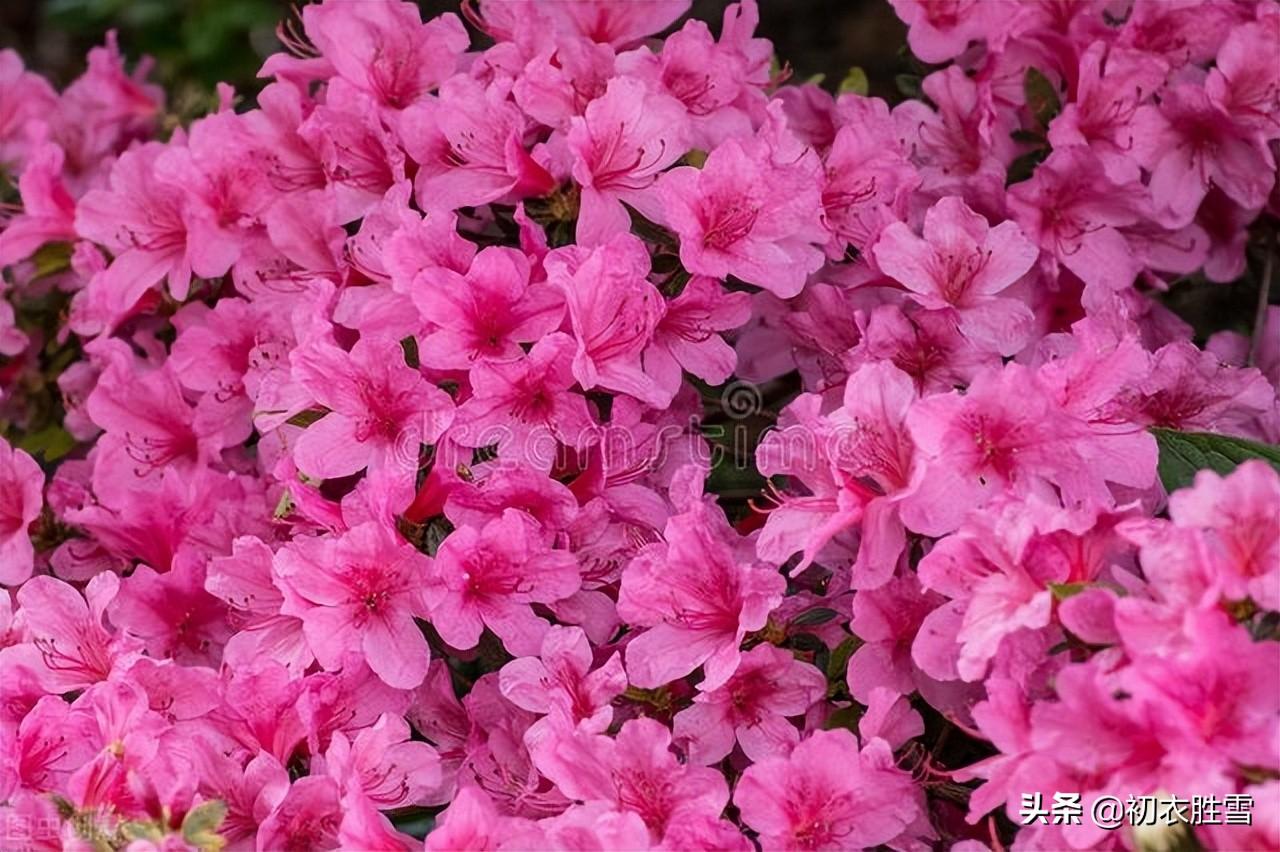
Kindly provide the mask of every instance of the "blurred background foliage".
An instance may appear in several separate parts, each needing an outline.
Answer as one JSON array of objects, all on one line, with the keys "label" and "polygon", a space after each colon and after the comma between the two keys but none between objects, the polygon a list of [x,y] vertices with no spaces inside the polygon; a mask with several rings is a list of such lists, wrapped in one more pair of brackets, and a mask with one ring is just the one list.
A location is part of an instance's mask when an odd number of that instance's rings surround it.
[{"label": "blurred background foliage", "polygon": [[[3,0],[0,4],[0,47],[15,48],[29,65],[63,86],[81,72],[87,49],[101,43],[108,29],[118,30],[122,51],[133,59],[146,54],[156,58],[155,78],[166,87],[175,108],[197,101],[207,102],[216,82],[230,82],[242,95],[252,95],[260,86],[255,75],[264,58],[278,49],[274,28],[297,4],[284,0]],[[836,87],[854,65],[862,67],[867,74],[872,95],[895,96],[894,75],[909,68],[903,52],[906,31],[885,0],[759,0],[761,15],[760,34],[775,41],[779,58],[789,62],[800,79],[824,74],[826,87]],[[728,0],[695,0],[692,14],[711,23],[715,31]],[[458,0],[420,0],[424,18],[458,8]]]}]

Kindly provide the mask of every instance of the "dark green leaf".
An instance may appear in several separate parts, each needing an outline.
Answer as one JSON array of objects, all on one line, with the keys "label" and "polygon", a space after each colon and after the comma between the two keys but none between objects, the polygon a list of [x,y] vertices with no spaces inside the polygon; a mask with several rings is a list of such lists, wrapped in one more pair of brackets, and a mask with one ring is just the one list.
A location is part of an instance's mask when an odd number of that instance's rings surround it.
[{"label": "dark green leaf", "polygon": [[1280,472],[1280,447],[1212,433],[1184,432],[1162,428],[1153,428],[1159,449],[1158,469],[1161,481],[1168,492],[1191,485],[1198,471],[1207,469],[1223,474],[1229,473],[1246,460],[1257,459],[1265,461]]},{"label": "dark green leaf", "polygon": [[827,670],[828,679],[834,681],[841,681],[845,679],[848,663],[853,654],[862,644],[862,640],[855,636],[849,636],[836,647],[829,658]]},{"label": "dark green leaf", "polygon": [[814,607],[802,613],[792,620],[791,624],[795,626],[810,626],[823,624],[828,622],[835,618],[838,614],[835,610],[823,607]]},{"label": "dark green leaf", "polygon": [[823,724],[824,730],[831,730],[843,728],[856,732],[860,718],[863,712],[862,708],[856,704],[836,710]]},{"label": "dark green leaf", "polygon": [[911,74],[897,74],[894,79],[897,88],[900,93],[907,98],[916,99],[921,99],[923,94],[922,83],[922,79],[919,75]]},{"label": "dark green leaf", "polygon": [[1047,128],[1052,119],[1061,112],[1061,99],[1055,86],[1044,74],[1034,67],[1029,67],[1024,75],[1024,92],[1028,108],[1035,117],[1041,128]]},{"label": "dark green leaf", "polygon": [[294,415],[288,419],[287,424],[302,427],[306,427],[316,422],[328,413],[328,409],[308,409]]}]

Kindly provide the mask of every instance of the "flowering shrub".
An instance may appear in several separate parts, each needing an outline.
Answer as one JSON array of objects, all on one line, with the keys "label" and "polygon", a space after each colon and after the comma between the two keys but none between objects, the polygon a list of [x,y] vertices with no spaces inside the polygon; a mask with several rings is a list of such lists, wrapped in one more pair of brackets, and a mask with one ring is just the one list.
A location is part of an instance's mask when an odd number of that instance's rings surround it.
[{"label": "flowering shrub", "polygon": [[[410,2],[330,0],[301,9],[252,109],[224,87],[216,113],[175,128],[143,66],[129,74],[113,39],[90,54],[86,73],[59,94],[9,52],[0,55],[0,158],[17,182],[0,240],[0,421],[0,808],[4,849],[826,849],[1280,848],[1280,436],[1280,309],[1266,306],[1274,258],[1249,253],[1270,250],[1279,208],[1280,6],[1252,2],[894,3],[924,72],[918,95],[898,103],[788,81],[756,27],[755,0],[732,4],[717,30],[684,16],[690,0],[468,0],[461,11],[425,22]],[[1261,289],[1257,319],[1203,338],[1166,306],[1165,291],[1190,279]],[[1031,808],[1074,795],[1086,816],[1102,801],[1155,797],[1198,826],[1107,826]],[[1211,819],[1202,802],[1248,797],[1253,821]]]}]

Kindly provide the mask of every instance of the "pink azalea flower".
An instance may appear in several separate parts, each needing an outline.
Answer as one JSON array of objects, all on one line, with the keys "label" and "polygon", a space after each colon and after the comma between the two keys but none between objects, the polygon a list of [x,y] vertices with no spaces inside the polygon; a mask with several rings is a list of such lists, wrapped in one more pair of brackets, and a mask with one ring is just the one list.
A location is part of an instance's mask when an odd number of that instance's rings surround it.
[{"label": "pink azalea flower", "polygon": [[[721,40],[717,41],[705,22],[689,19],[682,28],[665,39],[660,54],[644,47],[628,51],[617,58],[618,71],[678,100],[686,110],[690,141],[697,149],[710,150],[729,137],[750,135],[753,129],[751,107],[759,107],[763,101],[762,92],[750,90],[768,84],[768,55],[772,52],[766,40],[749,38],[758,18],[754,2],[734,4],[726,8]],[[760,47],[766,45],[764,60],[760,61]]]},{"label": "pink azalea flower", "polygon": [[423,364],[440,369],[467,369],[479,361],[510,361],[522,354],[520,344],[538,341],[560,326],[564,308],[560,294],[544,282],[530,283],[530,260],[520,251],[502,246],[481,250],[472,261],[465,276],[443,266],[426,269],[418,276],[409,292],[423,318],[438,328],[423,339],[419,348]]},{"label": "pink azalea flower", "polygon": [[16,449],[0,437],[0,533],[0,584],[17,587],[30,577],[34,566],[34,549],[27,529],[40,516],[43,506],[44,476],[34,459],[21,449]]},{"label": "pink azalea flower", "polygon": [[786,718],[801,716],[826,694],[826,679],[815,667],[797,660],[787,651],[763,643],[744,654],[736,672],[720,687],[697,694],[692,706],[675,715],[672,729],[677,742],[686,743],[690,761],[702,765],[711,765],[729,755],[736,739],[749,759],[756,762],[787,754],[800,740],[799,730]]},{"label": "pink azalea flower", "polygon": [[1265,55],[1280,46],[1280,17],[1268,13],[1263,7],[1257,20],[1234,27],[1216,54],[1214,65],[1204,83],[1206,95],[1236,121],[1273,135],[1280,126],[1280,81],[1275,67],[1251,61],[1254,56]]},{"label": "pink azalea flower", "polygon": [[390,686],[409,689],[421,683],[427,672],[429,656],[426,640],[414,621],[414,617],[426,618],[428,613],[421,591],[431,560],[396,538],[386,527],[372,522],[357,526],[339,538],[297,539],[275,555],[275,571],[287,591],[282,613],[301,618],[308,645],[326,671],[339,670],[348,651],[363,653],[376,674]]},{"label": "pink azalea flower", "polygon": [[436,440],[453,417],[453,404],[448,395],[423,378],[418,371],[404,364],[399,343],[389,340],[360,339],[349,353],[321,341],[295,351],[292,358],[295,374],[318,402],[331,411],[306,429],[298,439],[293,455],[303,473],[322,479],[349,475],[367,467],[398,477],[409,477],[416,470],[419,445]]},{"label": "pink azalea flower", "polygon": [[625,47],[665,29],[689,10],[691,0],[655,0],[640,6],[619,5],[605,0],[589,0],[569,5],[541,0],[537,0],[538,9],[546,14],[556,29],[617,47]]},{"label": "pink azalea flower", "polygon": [[631,223],[623,201],[651,219],[660,218],[662,208],[652,188],[659,174],[686,153],[685,109],[678,101],[664,94],[647,91],[642,83],[622,76],[611,81],[605,94],[588,105],[583,116],[571,118],[566,143],[573,157],[572,174],[582,188],[577,227],[577,241],[586,247],[604,243],[616,234],[630,232]]},{"label": "pink azalea flower", "polygon": [[532,825],[528,820],[504,814],[498,810],[490,796],[476,786],[467,786],[459,789],[449,806],[439,816],[435,827],[425,838],[423,852],[453,852],[464,849],[485,852],[501,848],[503,841]]},{"label": "pink azalea flower", "polygon": [[437,96],[421,100],[401,114],[399,132],[405,150],[419,166],[415,181],[416,198],[424,211],[451,210],[461,206],[474,206],[496,201],[510,195],[521,197],[543,194],[553,188],[555,182],[544,168],[522,146],[526,120],[517,106],[508,99],[507,87],[497,83],[485,87],[468,76],[454,75],[441,85]]},{"label": "pink azalea flower", "polygon": [[1169,71],[1168,65],[1152,54],[1115,47],[1099,42],[1091,45],[1081,57],[1075,96],[1049,124],[1048,140],[1055,150],[1072,146],[1085,146],[1103,162],[1108,176],[1116,184],[1132,183],[1138,179],[1138,163],[1133,159],[1134,137],[1133,120],[1137,109],[1144,99],[1161,85]]},{"label": "pink azalea flower", "polygon": [[845,388],[843,405],[828,418],[829,439],[834,445],[830,451],[842,490],[852,492],[856,501],[861,502],[861,537],[851,579],[854,588],[874,588],[891,577],[906,542],[898,505],[914,491],[918,470],[914,445],[907,428],[908,412],[918,397],[909,376],[888,363],[865,365],[850,376]]},{"label": "pink azalea flower", "polygon": [[655,330],[653,344],[645,352],[645,365],[660,386],[674,395],[680,384],[683,369],[713,386],[723,384],[734,371],[738,357],[732,347],[723,340],[719,333],[737,328],[746,323],[750,316],[750,298],[746,293],[727,292],[716,280],[696,275],[687,282],[680,295],[666,303],[666,309]]},{"label": "pink azalea flower", "polygon": [[561,716],[571,724],[594,733],[603,733],[612,719],[612,701],[626,689],[627,681],[620,657],[615,653],[601,666],[592,671],[592,652],[587,638],[580,628],[553,626],[545,634],[539,655],[519,658],[505,665],[500,672],[500,689],[506,698],[523,709],[542,714],[552,713]]},{"label": "pink azalea flower", "polygon": [[1027,241],[1015,223],[1006,221],[993,228],[960,199],[947,196],[925,214],[924,239],[917,238],[904,223],[895,223],[886,228],[873,249],[879,268],[910,291],[912,299],[928,309],[954,309],[962,333],[977,345],[990,347],[1002,355],[1012,355],[1024,346],[1031,332],[1032,314],[1020,300],[997,296],[1029,270],[1038,256],[1037,248]]},{"label": "pink azalea flower", "polygon": [[[1115,291],[1130,287],[1141,266],[1126,239],[1118,229],[1135,224],[1142,216],[1143,191],[1134,178],[1120,184],[1111,180],[1104,164],[1090,148],[1075,146],[1054,151],[1029,180],[1011,186],[1008,200],[1011,213],[1023,230],[1042,250],[1088,284]],[[1046,266],[1051,278],[1057,278],[1057,264]]]},{"label": "pink azalea flower", "polygon": [[1242,206],[1252,208],[1262,206],[1275,181],[1275,161],[1269,149],[1251,128],[1237,125],[1234,119],[1211,101],[1203,88],[1183,83],[1162,93],[1160,106],[1141,106],[1135,117],[1135,156],[1151,173],[1150,187],[1153,201],[1166,226],[1176,226],[1190,222],[1212,184]]},{"label": "pink azalea flower", "polygon": [[245,765],[211,749],[204,749],[209,754],[203,754],[201,792],[221,801],[227,806],[227,813],[218,829],[219,835],[227,842],[228,848],[244,848],[253,843],[262,823],[283,799],[289,790],[290,782],[286,769],[267,752],[259,752]]},{"label": "pink azalea flower", "polygon": [[730,798],[723,776],[711,769],[678,762],[671,750],[671,731],[654,719],[640,718],[624,722],[616,738],[565,728],[534,744],[534,757],[539,769],[567,795],[583,802],[605,802],[640,815],[656,839],[661,839],[668,830],[686,820],[701,817],[717,818]]},{"label": "pink azalea flower", "polygon": [[979,0],[889,0],[898,15],[908,27],[908,42],[913,53],[925,62],[935,64],[952,59],[964,52],[971,41],[985,38],[994,27],[993,9]]},{"label": "pink azalea flower", "polygon": [[643,359],[665,310],[661,294],[647,279],[651,264],[643,242],[629,234],[619,234],[605,244],[591,249],[575,246],[555,250],[545,260],[549,281],[564,292],[578,349],[573,362],[573,374],[586,391],[598,387],[629,394],[656,407],[665,409],[670,403],[670,391],[658,385]]},{"label": "pink azalea flower", "polygon": [[1028,497],[1050,484],[1057,486],[1068,503],[1111,504],[1106,482],[1149,483],[1154,479],[1154,441],[1144,435],[1144,457],[1130,457],[1124,465],[1100,471],[1086,461],[1092,454],[1102,452],[1111,436],[1067,415],[1046,393],[1033,373],[1012,363],[999,371],[980,374],[964,396],[940,393],[915,404],[909,424],[912,438],[927,460],[919,489],[901,507],[906,527],[935,536],[955,528],[966,511],[984,505],[992,494],[1004,490]]},{"label": "pink azalea flower", "polygon": [[88,732],[83,717],[73,713],[71,707],[61,697],[49,695],[43,697],[25,713],[16,729],[0,735],[0,749],[5,755],[5,768],[0,770],[0,794],[10,801],[18,791],[45,793],[63,790],[71,774],[94,756],[86,736]]},{"label": "pink azalea flower", "polygon": [[920,185],[920,177],[905,155],[886,104],[882,100],[848,96],[840,103],[847,120],[838,130],[824,161],[826,179],[822,194],[824,221],[834,237],[827,248],[828,258],[843,258],[848,247],[864,252],[872,245],[883,228],[894,221],[905,219],[911,194]]},{"label": "pink azalea flower", "polygon": [[475,647],[485,626],[496,633],[511,654],[536,655],[550,625],[532,612],[531,603],[551,604],[574,593],[581,585],[576,560],[571,553],[546,547],[534,522],[517,510],[509,509],[482,528],[462,527],[448,537],[437,552],[430,586],[424,591],[430,606],[431,620],[442,638],[454,648],[467,649]]},{"label": "pink azalea flower", "polygon": [[41,246],[47,243],[70,242],[77,238],[74,223],[76,203],[68,191],[61,177],[65,158],[61,149],[51,142],[33,149],[18,179],[18,187],[22,200],[22,212],[7,223],[0,233],[0,266],[7,266],[29,257]]},{"label": "pink azalea flower", "polygon": [[849,692],[859,703],[868,704],[874,691],[878,689],[888,689],[900,695],[909,695],[925,677],[912,660],[912,645],[926,616],[943,601],[941,596],[923,591],[915,572],[904,572],[876,588],[858,591],[854,596],[849,627],[863,642],[849,659],[846,676]]},{"label": "pink azalea flower", "polygon": [[108,608],[108,614],[113,624],[128,634],[141,640],[150,655],[157,658],[171,658],[184,665],[211,665],[220,661],[222,647],[231,635],[224,606],[204,589],[206,570],[203,557],[184,550],[166,573],[159,574],[149,566],[139,565],[129,577],[121,581],[120,589]]},{"label": "pink azalea flower", "polygon": [[746,140],[730,139],[710,153],[702,168],[680,167],[665,173],[657,186],[667,223],[680,237],[680,260],[691,273],[719,278],[732,275],[787,299],[799,293],[809,275],[824,262],[821,247],[829,235],[821,220],[821,166],[815,153],[801,144],[787,127],[780,106],[776,106],[760,136]]},{"label": "pink azalea flower", "polygon": [[127,663],[136,646],[126,639],[113,636],[104,625],[105,612],[118,591],[120,581],[116,575],[104,572],[90,581],[83,596],[68,584],[47,576],[33,577],[19,588],[16,598],[34,655],[33,659],[40,682],[49,692],[59,694],[85,688],[108,679],[117,667]]},{"label": "pink azalea flower", "polygon": [[228,606],[226,617],[235,632],[227,641],[222,656],[224,663],[234,666],[261,658],[275,659],[297,675],[303,673],[315,659],[306,642],[301,619],[281,613],[285,598],[275,582],[272,570],[274,553],[269,546],[256,537],[246,536],[234,541],[231,554],[210,560],[205,585],[205,589]]},{"label": "pink azalea flower", "polygon": [[282,800],[262,822],[257,835],[257,845],[264,849],[288,848],[318,850],[334,850],[339,848],[338,831],[342,816],[338,784],[327,776],[314,775],[300,778],[292,783]]},{"label": "pink azalea flower", "polygon": [[45,118],[51,110],[56,108],[58,97],[47,80],[35,73],[27,71],[19,54],[11,49],[0,50],[0,90],[4,106],[0,113],[0,161],[10,164],[22,164],[28,153],[30,141],[22,132],[24,126],[29,120]]},{"label": "pink azalea flower", "polygon": [[470,371],[474,396],[459,408],[453,433],[455,439],[467,446],[488,446],[496,443],[500,457],[529,464],[539,469],[549,470],[555,461],[557,442],[577,448],[588,444],[593,437],[593,420],[585,398],[569,389],[576,383],[572,373],[574,341],[566,335],[556,333],[543,338],[523,358],[503,363],[479,363]]},{"label": "pink azalea flower", "polygon": [[798,745],[788,757],[774,757],[755,763],[745,771],[734,793],[734,801],[747,825],[759,832],[764,850],[807,849],[862,849],[890,843],[909,828],[920,814],[922,794],[906,772],[897,768],[886,742],[873,740],[860,750],[857,740],[848,730],[817,731]]},{"label": "pink azalea flower", "polygon": [[1253,460],[1245,462],[1225,478],[1207,470],[1197,474],[1194,487],[1177,490],[1169,497],[1169,515],[1176,525],[1206,529],[1224,582],[1223,592],[1232,599],[1250,597],[1266,610],[1280,610],[1280,528],[1275,521],[1275,507],[1280,504],[1280,475],[1263,461]]},{"label": "pink azalea flower", "polygon": [[627,643],[626,666],[632,684],[645,688],[659,687],[705,664],[704,691],[722,686],[739,666],[741,643],[746,633],[763,628],[770,612],[780,603],[786,580],[777,572],[742,554],[743,546],[720,516],[700,502],[687,513],[671,517],[663,532],[664,541],[642,548],[624,571],[618,599],[618,615],[631,624],[650,628]]},{"label": "pink azalea flower", "polygon": [[106,368],[86,402],[86,411],[95,424],[107,432],[102,441],[102,451],[110,457],[108,464],[122,475],[152,479],[166,468],[187,472],[199,466],[216,453],[223,441],[215,431],[215,424],[203,422],[185,398],[175,373],[167,364],[158,368],[143,367],[122,345],[109,350],[104,349]]},{"label": "pink azalea flower", "polygon": [[424,24],[417,6],[404,2],[359,4],[329,3],[305,7],[301,14],[306,34],[339,76],[375,99],[378,104],[391,110],[400,110],[412,105],[453,74],[460,55],[467,49],[469,39],[460,20],[453,14],[441,15]]},{"label": "pink azalea flower", "polygon": [[440,783],[441,775],[438,756],[430,745],[410,739],[409,724],[399,715],[384,713],[372,727],[364,728],[351,741],[341,733],[335,733],[324,757],[325,770],[349,793],[355,791],[383,810],[422,804],[435,792]]},{"label": "pink azalea flower", "polygon": [[110,187],[91,190],[77,205],[75,228],[81,236],[105,246],[115,255],[109,267],[89,284],[91,291],[101,291],[112,318],[122,319],[144,293],[166,277],[171,295],[181,301],[187,297],[192,276],[215,278],[225,275],[236,258],[237,244],[208,231],[198,234],[193,231],[196,222],[182,186],[163,182],[156,164],[167,149],[158,143],[151,143],[126,151],[111,169]]}]

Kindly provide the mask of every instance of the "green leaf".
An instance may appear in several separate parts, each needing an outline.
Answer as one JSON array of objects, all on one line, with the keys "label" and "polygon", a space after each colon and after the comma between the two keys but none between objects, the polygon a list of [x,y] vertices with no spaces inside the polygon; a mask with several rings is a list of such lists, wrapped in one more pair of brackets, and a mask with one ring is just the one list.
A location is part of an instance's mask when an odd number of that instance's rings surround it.
[{"label": "green leaf", "polygon": [[857,732],[859,720],[864,710],[856,704],[834,711],[826,720],[823,725],[823,730],[831,730],[843,728]]},{"label": "green leaf", "polygon": [[855,65],[848,72],[840,84],[837,94],[846,94],[850,93],[865,96],[869,93],[869,81],[865,70]]},{"label": "green leaf", "polygon": [[39,278],[69,269],[72,250],[71,244],[66,242],[44,243],[32,256],[32,260],[35,266],[35,277]]},{"label": "green leaf", "polygon": [[1058,91],[1054,85],[1044,74],[1034,67],[1028,67],[1024,77],[1024,93],[1028,107],[1035,117],[1041,128],[1047,128],[1052,119],[1060,113],[1062,106]]},{"label": "green leaf", "polygon": [[412,336],[407,336],[399,342],[403,350],[406,364],[410,367],[416,369],[420,366],[420,361],[418,345],[416,338]]},{"label": "green leaf", "polygon": [[827,672],[828,680],[844,682],[849,661],[857,649],[863,644],[861,639],[855,636],[849,636],[838,645],[831,654],[828,663]]},{"label": "green leaf", "polygon": [[289,418],[286,422],[290,425],[302,427],[304,428],[316,422],[328,413],[328,409],[307,409],[296,414]]},{"label": "green leaf", "polygon": [[64,429],[56,423],[49,425],[38,431],[25,435],[21,440],[17,442],[17,446],[33,456],[37,456],[46,463],[51,463],[63,457],[76,445],[75,439]]},{"label": "green leaf", "polygon": [[1158,471],[1162,483],[1168,493],[1191,485],[1199,470],[1212,470],[1220,474],[1228,474],[1241,463],[1253,459],[1263,460],[1280,472],[1280,447],[1213,433],[1184,432],[1162,428],[1152,428],[1159,450]]},{"label": "green leaf", "polygon": [[1090,584],[1082,582],[1074,583],[1049,583],[1048,587],[1052,594],[1055,600],[1061,601],[1078,594],[1089,588]]},{"label": "green leaf", "polygon": [[899,92],[904,96],[911,99],[923,99],[922,78],[916,74],[897,74],[894,79],[895,85]]},{"label": "green leaf", "polygon": [[226,816],[227,806],[221,800],[209,800],[188,811],[182,823],[182,836],[186,842],[202,850],[217,852],[225,845],[225,840],[217,834],[217,830]]},{"label": "green leaf", "polygon": [[835,610],[824,607],[814,607],[802,613],[793,619],[791,624],[795,626],[808,626],[824,624],[834,619],[838,614]]}]

